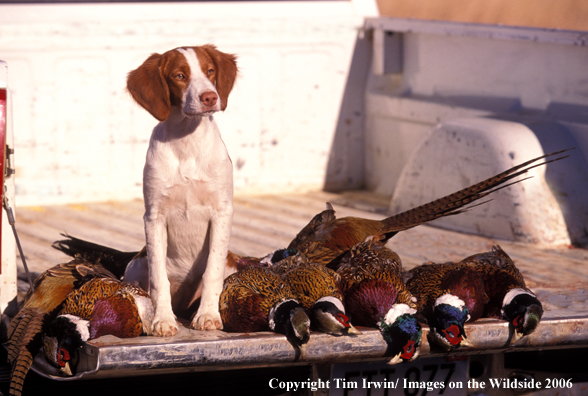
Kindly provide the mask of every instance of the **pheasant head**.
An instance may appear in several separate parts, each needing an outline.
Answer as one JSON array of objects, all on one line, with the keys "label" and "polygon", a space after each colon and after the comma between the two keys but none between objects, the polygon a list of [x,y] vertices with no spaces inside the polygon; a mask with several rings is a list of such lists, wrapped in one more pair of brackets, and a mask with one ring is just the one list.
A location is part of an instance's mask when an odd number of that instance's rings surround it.
[{"label": "pheasant head", "polygon": [[362,333],[352,325],[349,318],[345,313],[343,305],[339,299],[332,297],[325,297],[318,300],[312,307],[310,311],[311,326],[318,331],[337,336],[344,335],[359,335]]},{"label": "pheasant head", "polygon": [[514,288],[506,294],[503,301],[502,314],[503,318],[508,321],[514,332],[511,343],[514,343],[524,336],[531,334],[537,327],[543,315],[543,308],[541,303],[536,296],[527,290],[519,288]]},{"label": "pheasant head", "polygon": [[445,294],[436,299],[430,322],[430,331],[429,336],[434,343],[448,350],[461,346],[473,346],[467,339],[464,328],[464,323],[470,319],[470,314],[468,309],[463,300],[451,294]]},{"label": "pheasant head", "polygon": [[66,314],[58,316],[55,320],[51,322],[47,328],[43,337],[43,345],[44,355],[47,361],[52,365],[60,369],[65,375],[70,376],[74,375],[73,371],[77,365],[80,349],[90,337],[89,321],[85,320],[73,315]]},{"label": "pheasant head", "polygon": [[296,358],[304,357],[307,343],[310,338],[310,320],[307,315],[305,309],[296,300],[288,299],[278,303],[270,310],[269,317],[269,322],[270,328],[274,331],[285,335],[287,339],[294,347],[296,351]]},{"label": "pheasant head", "polygon": [[395,364],[404,361],[410,361],[419,356],[422,332],[422,328],[417,319],[416,310],[405,304],[396,304],[391,308],[383,319],[378,324],[381,333],[388,346],[387,354],[391,354],[393,357],[387,364]]}]

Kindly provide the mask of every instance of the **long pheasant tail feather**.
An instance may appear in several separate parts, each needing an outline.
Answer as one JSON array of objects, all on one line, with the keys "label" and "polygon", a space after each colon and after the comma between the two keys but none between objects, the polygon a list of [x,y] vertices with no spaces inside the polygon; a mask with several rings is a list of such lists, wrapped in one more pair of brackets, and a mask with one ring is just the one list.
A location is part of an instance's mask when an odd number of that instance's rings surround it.
[{"label": "long pheasant tail feather", "polygon": [[10,364],[16,362],[22,341],[28,324],[33,317],[30,315],[26,315],[19,320],[12,333],[7,344],[7,359]]},{"label": "long pheasant tail feather", "polygon": [[474,205],[466,206],[501,189],[523,181],[530,177],[508,183],[506,183],[534,168],[567,158],[569,155],[562,156],[541,162],[537,161],[559,155],[573,149],[573,148],[551,153],[532,159],[478,183],[441,198],[392,216],[383,220],[382,232],[389,238],[399,232],[436,219],[446,216],[458,214],[480,205],[489,201],[479,202]]},{"label": "long pheasant tail feather", "polygon": [[10,388],[9,395],[21,396],[21,395],[25,379],[32,364],[33,360],[33,356],[31,352],[27,349],[23,347],[20,352],[18,358],[13,367],[10,383]]},{"label": "long pheasant tail feather", "polygon": [[60,234],[67,239],[56,241],[52,245],[52,247],[72,257],[78,255],[91,262],[96,263],[98,262],[120,279],[123,275],[127,265],[139,251],[129,252],[121,251],[74,237],[67,234]]},{"label": "long pheasant tail feather", "polygon": [[19,322],[9,341],[9,347],[8,358],[12,365],[9,395],[19,396],[22,392],[24,381],[33,361],[34,356],[38,351],[41,346],[41,339],[43,322],[45,317],[40,311],[33,309]]},{"label": "long pheasant tail feather", "polygon": [[42,323],[43,313],[39,308],[24,308],[12,319],[9,329],[8,336],[8,340],[6,344],[7,350],[7,356],[8,362],[14,365],[18,357],[22,345],[26,345],[33,337],[28,329],[31,327],[35,328],[39,327],[34,323]]}]

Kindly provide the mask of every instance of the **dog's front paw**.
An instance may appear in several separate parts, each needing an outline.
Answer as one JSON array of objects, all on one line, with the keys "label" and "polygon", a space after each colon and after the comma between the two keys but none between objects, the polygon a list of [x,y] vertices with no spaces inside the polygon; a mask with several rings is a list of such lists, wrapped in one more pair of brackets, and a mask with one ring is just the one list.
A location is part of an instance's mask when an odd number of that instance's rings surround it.
[{"label": "dog's front paw", "polygon": [[178,326],[176,321],[173,317],[166,317],[159,319],[155,318],[152,327],[152,336],[168,337],[176,335],[178,332]]},{"label": "dog's front paw", "polygon": [[202,313],[198,312],[193,319],[191,323],[191,328],[198,330],[221,330],[223,327],[221,318],[219,312],[208,312]]}]

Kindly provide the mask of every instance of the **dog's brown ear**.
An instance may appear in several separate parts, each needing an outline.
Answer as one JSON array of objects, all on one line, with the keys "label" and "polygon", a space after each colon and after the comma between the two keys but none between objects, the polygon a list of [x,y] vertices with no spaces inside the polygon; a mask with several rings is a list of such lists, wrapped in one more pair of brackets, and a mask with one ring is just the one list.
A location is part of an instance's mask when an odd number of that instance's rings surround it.
[{"label": "dog's brown ear", "polygon": [[203,47],[207,52],[215,64],[217,69],[216,80],[216,88],[221,100],[221,110],[225,111],[228,101],[228,97],[233,87],[238,71],[235,55],[222,52],[216,49],[215,45],[204,45]]},{"label": "dog's brown ear", "polygon": [[143,64],[136,69],[130,72],[127,77],[127,89],[137,103],[147,110],[151,114],[160,121],[165,121],[169,116],[171,112],[170,94],[168,86],[163,73],[163,56],[159,54],[152,54]]}]

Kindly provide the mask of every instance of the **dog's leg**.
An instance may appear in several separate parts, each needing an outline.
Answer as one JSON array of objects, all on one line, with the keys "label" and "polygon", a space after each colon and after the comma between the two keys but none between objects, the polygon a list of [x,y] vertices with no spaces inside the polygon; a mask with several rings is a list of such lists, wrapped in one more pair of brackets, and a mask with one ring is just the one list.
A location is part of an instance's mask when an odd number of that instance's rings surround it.
[{"label": "dog's leg", "polygon": [[150,287],[150,295],[152,299],[155,313],[153,319],[152,334],[156,336],[172,336],[178,333],[178,326],[172,310],[170,284],[166,269],[167,249],[167,238],[166,225],[164,219],[157,215],[151,216],[146,213],[145,218],[146,244],[148,260]]},{"label": "dog's leg", "polygon": [[202,278],[202,291],[200,305],[191,323],[192,328],[199,330],[207,330],[222,329],[223,327],[219,311],[219,299],[223,287],[224,275],[230,238],[233,213],[233,205],[229,203],[224,209],[211,219],[210,245],[210,249],[206,268]]}]

